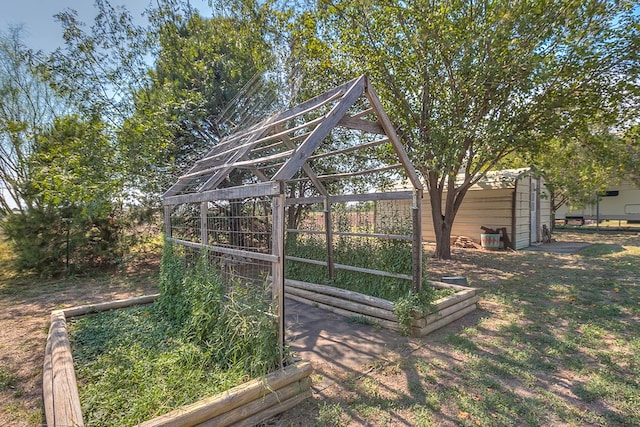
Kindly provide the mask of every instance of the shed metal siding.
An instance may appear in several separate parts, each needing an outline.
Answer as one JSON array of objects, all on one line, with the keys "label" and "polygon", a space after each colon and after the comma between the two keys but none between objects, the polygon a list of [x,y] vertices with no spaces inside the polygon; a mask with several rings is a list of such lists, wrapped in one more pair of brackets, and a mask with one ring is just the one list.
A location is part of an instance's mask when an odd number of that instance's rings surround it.
[{"label": "shed metal siding", "polygon": [[[451,236],[467,236],[479,242],[482,231],[480,227],[499,228],[506,227],[509,234],[511,233],[511,210],[513,189],[492,189],[488,190],[471,190],[466,195],[455,219]],[[422,209],[423,221],[423,240],[427,242],[436,242],[431,213],[431,205],[428,195],[424,196]]]},{"label": "shed metal siding", "polygon": [[[527,248],[531,243],[531,179],[539,179],[538,215],[538,228],[542,231],[542,224],[550,228],[552,219],[550,194],[546,186],[543,178],[533,178],[530,171],[523,171],[516,180],[509,185],[504,181],[499,184],[504,188],[474,186],[468,191],[456,216],[451,234],[452,238],[459,236],[466,236],[480,243],[481,226],[497,229],[505,227],[515,250]],[[429,195],[425,193],[422,208],[422,237],[424,242],[435,242],[435,237]],[[409,203],[402,201],[395,201],[392,203]],[[445,192],[443,199],[447,198]]]},{"label": "shed metal siding", "polygon": [[530,228],[531,214],[531,205],[530,194],[531,188],[530,175],[520,177],[517,181],[515,199],[514,222],[515,220],[515,237],[513,237],[514,249],[518,250],[528,247],[530,244],[530,236],[531,232]]}]

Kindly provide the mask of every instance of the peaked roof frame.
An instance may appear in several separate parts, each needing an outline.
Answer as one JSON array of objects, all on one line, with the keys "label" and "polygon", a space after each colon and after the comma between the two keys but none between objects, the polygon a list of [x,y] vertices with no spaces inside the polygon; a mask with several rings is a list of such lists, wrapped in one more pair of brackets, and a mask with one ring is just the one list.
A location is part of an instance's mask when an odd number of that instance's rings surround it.
[{"label": "peaked roof frame", "polygon": [[[298,172],[303,173],[321,195],[327,197],[329,193],[321,181],[325,179],[338,178],[340,174],[321,176],[314,172],[309,162],[315,158],[341,154],[386,143],[390,143],[399,162],[385,169],[402,168],[414,189],[422,191],[422,184],[392,124],[367,76],[363,75],[359,77],[289,109],[274,115],[250,127],[223,138],[204,157],[199,160],[164,193],[162,202],[165,206],[219,199],[272,195],[283,192],[282,183],[292,180]],[[321,154],[315,152],[334,128],[357,129],[384,138]],[[223,185],[232,172],[238,168],[252,173],[255,182],[235,187]],[[350,115],[349,110],[364,96],[371,108]],[[318,115],[309,121],[305,115]],[[365,117],[376,117],[372,121]]]},{"label": "peaked roof frame", "polygon": [[[284,350],[284,315],[285,251],[284,246],[286,205],[324,203],[327,244],[329,277],[332,277],[335,264],[332,253],[331,204],[343,202],[410,199],[412,222],[412,275],[408,277],[419,292],[422,282],[421,200],[423,192],[422,184],[395,130],[367,76],[363,75],[283,112],[274,115],[259,123],[224,137],[163,195],[166,238],[181,245],[198,248],[207,248],[223,254],[270,262],[272,295],[277,302],[278,344]],[[259,198],[271,196],[271,253],[260,253],[247,248],[231,248],[208,241],[207,225],[209,204],[213,201]],[[331,195],[323,180],[359,179],[371,173],[388,173],[401,170],[408,178],[414,191],[393,191],[378,193]],[[200,242],[172,238],[172,210],[175,205],[200,203]],[[286,198],[286,184],[309,180],[321,197]],[[349,170],[321,175],[312,168],[317,159],[336,157],[339,166]],[[371,158],[375,147],[391,146],[398,163],[388,164],[389,159]],[[338,148],[323,143],[332,131],[340,128],[348,130]],[[359,152],[367,165],[365,170],[352,171],[350,159],[341,156]],[[369,135],[364,138],[350,138],[350,131],[358,131]],[[357,268],[357,272],[384,273],[374,270]],[[232,173],[237,170],[242,172],[232,177]]]}]

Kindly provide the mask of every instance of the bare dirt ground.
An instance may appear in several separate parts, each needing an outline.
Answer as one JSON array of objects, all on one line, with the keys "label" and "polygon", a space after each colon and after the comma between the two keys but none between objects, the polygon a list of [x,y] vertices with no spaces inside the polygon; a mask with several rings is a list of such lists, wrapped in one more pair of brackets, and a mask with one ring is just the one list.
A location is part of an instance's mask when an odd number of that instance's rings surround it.
[{"label": "bare dirt ground", "polygon": [[[593,286],[598,288],[597,304],[618,304],[619,300],[637,296],[640,279],[640,261],[636,256],[620,261],[629,264],[624,270],[608,269],[609,258],[595,264],[594,259],[573,254],[553,254],[538,252],[491,252],[469,249],[453,249],[453,261],[429,260],[428,268],[431,278],[456,275],[468,277],[470,285],[483,289],[484,296],[477,311],[422,339],[412,338],[400,347],[390,348],[376,361],[355,369],[337,369],[333,366],[315,364],[314,398],[269,421],[266,425],[298,426],[531,425],[627,425],[640,419],[637,380],[625,379],[637,372],[640,360],[632,355],[634,347],[627,344],[616,333],[637,332],[640,309],[636,305],[620,305],[622,312],[615,312],[616,331],[596,330],[597,322],[575,321],[584,311],[582,294],[589,291],[572,284],[598,277]],[[155,292],[158,264],[150,261],[134,268],[89,278],[75,278],[63,281],[41,281],[34,277],[17,278],[0,275],[0,426],[32,427],[44,424],[41,398],[42,364],[50,312],[56,308],[107,301]],[[614,248],[640,247],[640,236],[636,233],[588,234],[565,232],[554,235],[559,240],[604,243]],[[622,388],[626,380],[631,388],[610,391],[592,380],[594,374],[614,363],[613,375],[620,371]],[[603,377],[602,381],[618,382],[618,378]],[[623,402],[616,401],[616,393],[622,395]],[[575,357],[567,358],[569,352],[576,352]]]}]

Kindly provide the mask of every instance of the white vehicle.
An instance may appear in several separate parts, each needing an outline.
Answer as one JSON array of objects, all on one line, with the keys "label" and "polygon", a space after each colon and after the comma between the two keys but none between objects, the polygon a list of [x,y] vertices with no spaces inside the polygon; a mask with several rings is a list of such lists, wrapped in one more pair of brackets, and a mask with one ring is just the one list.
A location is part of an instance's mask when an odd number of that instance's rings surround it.
[{"label": "white vehicle", "polygon": [[556,219],[564,219],[565,223],[576,223],[583,224],[587,220],[594,220],[598,222],[612,220],[626,221],[629,223],[640,222],[640,188],[630,182],[625,181],[618,185],[612,186],[599,195],[596,202],[582,209],[572,209],[571,206],[564,205],[557,210],[556,215]]}]

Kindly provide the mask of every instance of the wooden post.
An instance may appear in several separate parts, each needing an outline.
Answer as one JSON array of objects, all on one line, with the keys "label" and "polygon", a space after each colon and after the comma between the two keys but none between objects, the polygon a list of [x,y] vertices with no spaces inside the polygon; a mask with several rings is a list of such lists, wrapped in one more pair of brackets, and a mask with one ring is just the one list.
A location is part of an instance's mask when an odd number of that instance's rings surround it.
[{"label": "wooden post", "polygon": [[285,225],[285,196],[284,191],[282,193],[273,197],[272,202],[272,254],[276,256],[277,260],[272,263],[272,296],[276,302],[277,306],[276,312],[278,325],[278,343],[281,354],[281,366],[283,363],[284,339],[285,335],[284,290],[284,268],[285,258],[284,247]]},{"label": "wooden post", "polygon": [[165,237],[169,239],[172,235],[171,222],[171,216],[172,206],[168,205],[164,205],[164,217]]},{"label": "wooden post", "polygon": [[412,218],[413,243],[412,248],[412,258],[413,288],[415,292],[420,292],[422,285],[422,263],[423,259],[422,242],[422,217],[421,213],[422,197],[423,193],[421,189],[415,189],[413,195]]},{"label": "wooden post", "polygon": [[204,201],[206,202],[201,202],[200,207],[200,228],[201,242],[204,248],[208,243],[208,202]]},{"label": "wooden post", "polygon": [[329,280],[333,280],[334,276],[334,267],[335,261],[333,251],[333,233],[331,211],[331,206],[328,198],[325,198],[324,205],[324,216],[325,228],[326,242],[327,254],[328,276]]}]

